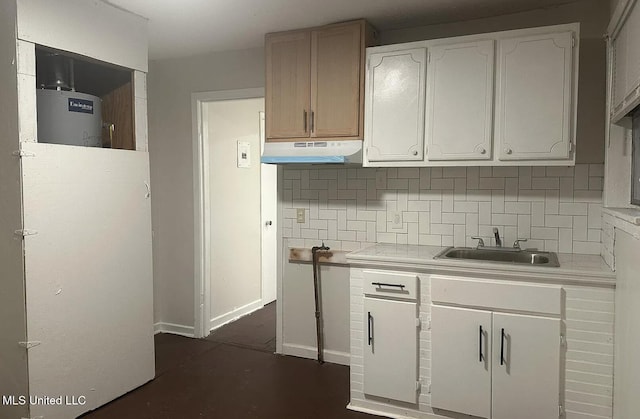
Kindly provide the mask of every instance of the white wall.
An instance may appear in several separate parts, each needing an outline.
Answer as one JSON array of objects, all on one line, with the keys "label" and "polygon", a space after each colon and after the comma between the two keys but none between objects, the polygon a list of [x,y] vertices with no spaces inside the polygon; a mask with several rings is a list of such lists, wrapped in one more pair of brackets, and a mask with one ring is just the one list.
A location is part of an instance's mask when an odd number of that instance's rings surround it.
[{"label": "white wall", "polygon": [[[15,28],[16,9],[13,1],[1,1],[0,9],[0,79],[3,89],[0,99],[0,127],[2,127],[2,137],[0,144],[0,279],[3,288],[0,294],[0,370],[0,395],[28,395],[26,350],[17,343],[26,341],[25,295],[24,291],[22,241],[14,235],[14,231],[22,228],[20,176],[20,160],[11,154],[19,148],[17,70]],[[0,417],[14,418],[29,417],[28,408],[23,406],[14,407],[0,405]]]},{"label": "white wall", "polygon": [[149,130],[149,148],[151,163],[151,176],[153,188],[152,217],[154,232],[153,246],[154,264],[154,300],[155,322],[163,322],[194,327],[194,207],[191,93],[264,86],[264,67],[263,48],[249,50],[218,53],[204,56],[150,62],[150,71],[148,76]]},{"label": "white wall", "polygon": [[[259,303],[261,296],[261,221],[260,198],[261,194],[260,175],[260,145],[259,112],[264,110],[264,99],[225,100],[207,103],[210,187],[211,251],[211,270],[210,305],[212,320],[226,316],[247,305]],[[250,144],[250,168],[237,168],[237,142],[246,142]]]}]

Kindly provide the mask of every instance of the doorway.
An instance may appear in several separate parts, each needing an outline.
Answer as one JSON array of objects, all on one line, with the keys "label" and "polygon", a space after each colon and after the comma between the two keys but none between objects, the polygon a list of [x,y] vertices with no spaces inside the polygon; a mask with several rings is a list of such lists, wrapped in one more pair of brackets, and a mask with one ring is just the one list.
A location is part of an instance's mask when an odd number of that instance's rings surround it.
[{"label": "doorway", "polygon": [[252,312],[275,300],[276,291],[277,247],[277,174],[259,163],[264,132],[264,89],[246,89],[193,94],[194,121],[194,163],[196,256],[195,261],[196,278],[195,285],[195,337],[207,337],[212,330]]}]

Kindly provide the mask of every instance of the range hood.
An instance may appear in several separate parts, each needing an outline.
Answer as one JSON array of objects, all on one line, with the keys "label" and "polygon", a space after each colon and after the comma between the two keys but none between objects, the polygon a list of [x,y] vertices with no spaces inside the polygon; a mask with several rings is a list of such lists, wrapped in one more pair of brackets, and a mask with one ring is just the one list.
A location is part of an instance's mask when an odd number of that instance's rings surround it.
[{"label": "range hood", "polygon": [[339,164],[362,163],[362,140],[345,140],[343,141],[316,141],[294,142],[265,142],[261,162],[271,164],[314,164],[335,163]]}]

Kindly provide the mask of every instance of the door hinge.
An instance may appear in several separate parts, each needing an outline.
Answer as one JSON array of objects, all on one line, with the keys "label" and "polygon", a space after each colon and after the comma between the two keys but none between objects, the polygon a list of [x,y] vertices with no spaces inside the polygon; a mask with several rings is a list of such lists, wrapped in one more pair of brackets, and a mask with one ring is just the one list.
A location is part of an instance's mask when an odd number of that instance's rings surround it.
[{"label": "door hinge", "polygon": [[18,229],[20,230],[15,230],[14,233],[15,235],[23,237],[35,235],[37,235],[39,231],[27,229]]},{"label": "door hinge", "polygon": [[415,323],[417,328],[420,328],[422,324],[422,322],[420,318],[418,318],[420,317],[416,318],[416,323]]},{"label": "door hinge", "polygon": [[572,37],[571,42],[572,49],[573,48],[575,48],[575,42],[576,44],[575,39],[575,37]]},{"label": "door hinge", "polygon": [[11,154],[14,156],[22,158],[23,157],[33,157],[37,156],[33,153],[21,150],[17,150],[19,151],[15,151]]},{"label": "door hinge", "polygon": [[564,335],[562,333],[560,336],[560,345],[563,347],[567,346],[566,345],[566,339]]},{"label": "door hinge", "polygon": [[24,341],[22,342],[18,342],[18,345],[27,349],[30,349],[37,346],[41,345],[41,342],[39,341]]},{"label": "door hinge", "polygon": [[563,417],[565,413],[564,408],[562,404],[561,403],[558,407],[558,417],[561,418]]},{"label": "door hinge", "polygon": [[421,389],[421,383],[420,381],[416,381],[416,391],[420,391]]},{"label": "door hinge", "polygon": [[430,51],[427,51],[427,63],[430,63],[431,54]]},{"label": "door hinge", "polygon": [[573,141],[570,141],[569,144],[569,152],[573,152],[574,150],[574,146]]}]

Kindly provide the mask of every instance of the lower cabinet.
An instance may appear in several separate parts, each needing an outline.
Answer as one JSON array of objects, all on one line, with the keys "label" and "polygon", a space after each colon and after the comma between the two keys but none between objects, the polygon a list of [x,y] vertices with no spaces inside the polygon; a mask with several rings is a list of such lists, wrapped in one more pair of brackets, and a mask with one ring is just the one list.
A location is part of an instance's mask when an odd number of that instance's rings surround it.
[{"label": "lower cabinet", "polygon": [[364,394],[416,404],[418,395],[418,328],[419,324],[416,299],[418,278],[414,275],[376,271],[366,271],[365,275],[364,318],[364,329],[363,384]]},{"label": "lower cabinet", "polygon": [[467,414],[484,418],[501,419],[555,419],[559,417],[560,387],[561,319],[548,317],[494,312],[487,310],[432,305],[432,360],[431,401],[433,407]]}]

